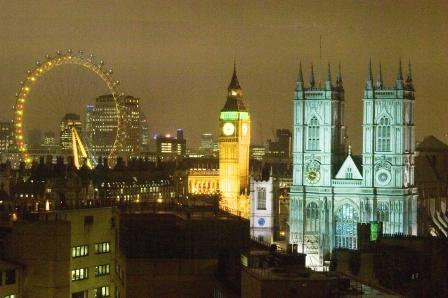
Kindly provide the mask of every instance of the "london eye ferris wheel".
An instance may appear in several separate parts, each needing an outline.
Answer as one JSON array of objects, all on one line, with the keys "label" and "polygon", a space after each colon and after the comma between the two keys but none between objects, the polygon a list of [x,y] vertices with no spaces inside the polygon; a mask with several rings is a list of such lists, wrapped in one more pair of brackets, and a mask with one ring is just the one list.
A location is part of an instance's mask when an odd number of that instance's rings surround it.
[{"label": "london eye ferris wheel", "polygon": [[[93,54],[85,56],[82,50],[76,53],[69,49],[64,52],[58,50],[55,56],[47,55],[45,61],[37,61],[34,68],[28,71],[25,79],[21,81],[19,90],[16,94],[16,103],[14,107],[14,128],[16,145],[22,160],[29,165],[33,159],[29,152],[25,135],[25,129],[29,129],[29,124],[27,118],[37,114],[47,117],[52,107],[57,99],[55,95],[50,95],[51,101],[46,103],[42,102],[47,107],[41,107],[43,110],[37,113],[27,108],[30,102],[30,92],[38,87],[37,82],[44,80],[44,77],[49,77],[49,73],[56,73],[58,69],[65,65],[74,65],[82,68],[101,80],[105,84],[107,91],[113,98],[117,117],[116,130],[116,136],[108,157],[113,160],[120,152],[124,135],[124,121],[123,114],[119,99],[120,95],[118,90],[119,82],[113,78],[111,69],[106,69],[105,64],[103,60],[96,60]],[[86,157],[86,149],[81,142],[79,152],[73,147],[73,154],[75,158],[75,162],[78,162],[78,153],[82,157]],[[72,131],[72,139],[79,139],[79,132],[74,129]],[[82,90],[86,84],[87,81],[77,83],[78,90]],[[59,85],[58,97],[63,88]],[[32,105],[36,106],[42,104],[35,101]],[[64,106],[69,109],[70,104],[65,103]],[[73,141],[73,146],[76,147],[76,141]],[[39,118],[37,122],[43,122]],[[92,163],[87,163],[91,167]],[[54,82],[57,86],[58,82]]]}]

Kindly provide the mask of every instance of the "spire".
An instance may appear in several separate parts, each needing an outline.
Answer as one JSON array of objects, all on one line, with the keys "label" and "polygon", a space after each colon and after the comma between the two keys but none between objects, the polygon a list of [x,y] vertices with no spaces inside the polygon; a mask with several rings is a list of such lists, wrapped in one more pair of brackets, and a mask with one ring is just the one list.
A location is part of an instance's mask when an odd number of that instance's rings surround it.
[{"label": "spire", "polygon": [[408,90],[414,91],[412,75],[411,63],[409,59],[408,66],[408,72],[406,80],[406,86]]},{"label": "spire", "polygon": [[296,91],[303,90],[304,88],[304,82],[303,80],[302,65],[300,61],[299,68],[299,72],[296,84]]},{"label": "spire", "polygon": [[399,67],[397,75],[397,80],[403,80],[402,70],[402,66],[401,57],[399,60]]},{"label": "spire", "polygon": [[365,89],[368,90],[373,90],[373,86],[372,77],[373,79],[372,71],[372,67],[371,58],[369,61],[368,73],[368,77],[366,83]]},{"label": "spire", "polygon": [[325,89],[327,90],[331,90],[332,86],[331,71],[330,63],[328,63],[327,78],[325,82]]},{"label": "spire", "polygon": [[303,83],[303,79],[302,66],[301,61],[299,65],[299,69],[298,80],[296,81],[301,82]]},{"label": "spire", "polygon": [[331,83],[331,70],[330,63],[328,63],[327,77],[327,81],[330,81]]},{"label": "spire", "polygon": [[381,89],[383,86],[382,70],[381,61],[379,63],[379,69],[378,78],[376,84],[377,88]]},{"label": "spire", "polygon": [[396,84],[396,88],[399,89],[403,89],[403,79],[402,70],[402,66],[401,57],[399,60],[399,66],[397,75]]},{"label": "spire", "polygon": [[406,80],[406,82],[412,82],[412,74],[411,63],[409,59],[408,66],[408,72]]},{"label": "spire", "polygon": [[338,88],[343,89],[343,82],[341,69],[341,65],[339,62],[338,67],[338,72],[336,78],[336,83],[337,87],[340,87]]},{"label": "spire", "polygon": [[314,74],[313,64],[311,64],[311,73],[310,82],[310,86],[312,89],[315,85],[315,81]]},{"label": "spire", "polygon": [[228,88],[229,91],[233,89],[233,90],[240,89],[241,89],[237,76],[236,66],[236,62],[234,59],[234,68],[232,78]]},{"label": "spire", "polygon": [[348,155],[351,156],[352,154],[352,147],[350,143],[348,146]]}]

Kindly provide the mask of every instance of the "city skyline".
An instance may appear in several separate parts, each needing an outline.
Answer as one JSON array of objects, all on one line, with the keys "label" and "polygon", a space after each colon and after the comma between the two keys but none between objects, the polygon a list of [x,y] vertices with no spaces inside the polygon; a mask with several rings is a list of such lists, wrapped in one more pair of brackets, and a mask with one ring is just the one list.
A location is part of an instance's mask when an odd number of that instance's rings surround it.
[{"label": "city skyline", "polygon": [[[251,111],[253,127],[253,143],[260,144],[272,136],[276,128],[290,128],[292,118],[291,103],[300,59],[303,65],[305,80],[309,81],[309,65],[314,62],[317,79],[324,79],[328,60],[332,65],[334,79],[337,64],[341,63],[345,89],[348,135],[356,153],[360,153],[361,129],[362,90],[367,76],[368,62],[371,57],[376,77],[379,59],[383,65],[383,74],[386,85],[394,81],[400,56],[405,64],[411,58],[417,95],[422,99],[416,103],[417,114],[416,127],[417,140],[432,134],[447,142],[442,120],[447,110],[443,101],[443,80],[448,74],[443,67],[447,59],[443,50],[448,38],[444,30],[446,23],[443,14],[447,7],[445,2],[439,1],[406,3],[381,1],[367,4],[344,1],[333,4],[290,1],[277,5],[271,2],[263,7],[248,3],[235,5],[222,3],[193,5],[186,3],[168,7],[161,4],[141,2],[131,7],[115,2],[77,3],[75,12],[70,4],[45,2],[23,4],[6,3],[1,15],[2,24],[0,32],[5,41],[2,48],[0,87],[5,103],[0,111],[0,119],[10,119],[19,81],[24,79],[26,70],[32,67],[36,60],[43,60],[46,53],[54,54],[56,50],[81,49],[102,59],[114,70],[114,77],[122,82],[120,91],[141,98],[151,134],[173,132],[178,128],[183,128],[188,139],[197,147],[202,132],[218,133],[217,115],[224,99],[235,57],[245,101]],[[120,11],[120,18],[111,25],[110,21]],[[319,49],[320,35],[322,39],[322,58]],[[191,121],[191,113],[195,113],[195,121]],[[24,39],[29,46],[21,47]]]}]

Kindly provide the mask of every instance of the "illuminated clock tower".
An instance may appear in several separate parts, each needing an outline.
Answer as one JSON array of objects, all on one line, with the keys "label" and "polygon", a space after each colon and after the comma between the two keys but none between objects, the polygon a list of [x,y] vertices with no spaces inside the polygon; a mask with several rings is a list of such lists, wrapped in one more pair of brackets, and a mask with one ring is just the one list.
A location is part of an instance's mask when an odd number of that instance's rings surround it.
[{"label": "illuminated clock tower", "polygon": [[250,116],[242,100],[242,90],[238,81],[236,70],[234,66],[234,71],[228,90],[227,100],[220,113],[219,122],[220,126],[219,149],[219,169],[220,174],[219,183],[222,196],[221,207],[227,208],[233,213],[238,213],[242,216],[248,216],[249,204],[247,193],[249,192],[248,187],[249,154],[250,138]]}]

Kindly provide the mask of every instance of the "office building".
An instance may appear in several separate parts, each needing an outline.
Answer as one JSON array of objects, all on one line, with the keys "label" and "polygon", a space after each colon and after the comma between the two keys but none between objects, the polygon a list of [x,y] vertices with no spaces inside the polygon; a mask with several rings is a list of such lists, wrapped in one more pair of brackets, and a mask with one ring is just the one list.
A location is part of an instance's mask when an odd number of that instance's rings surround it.
[{"label": "office building", "polygon": [[168,134],[164,136],[158,135],[155,136],[157,153],[163,157],[167,157],[184,156],[186,153],[186,139],[184,138],[183,129],[178,129],[176,133],[176,138]]},{"label": "office building", "polygon": [[63,118],[60,123],[60,148],[67,151],[72,149],[72,129],[76,129],[79,135],[82,131],[82,124],[80,116],[76,114],[72,113],[67,113]]}]

